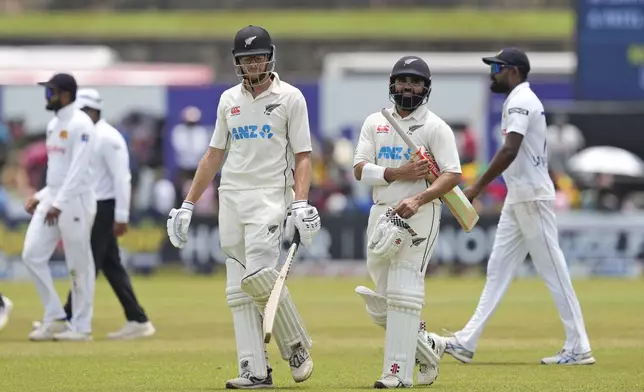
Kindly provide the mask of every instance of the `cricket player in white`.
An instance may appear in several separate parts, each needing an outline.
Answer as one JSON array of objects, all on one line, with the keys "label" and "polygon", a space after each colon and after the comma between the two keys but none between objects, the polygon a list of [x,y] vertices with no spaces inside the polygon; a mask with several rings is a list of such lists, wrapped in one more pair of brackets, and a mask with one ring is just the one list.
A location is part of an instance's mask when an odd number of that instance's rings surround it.
[{"label": "cricket player in white", "polygon": [[425,106],[431,91],[431,75],[428,65],[418,56],[405,56],[394,65],[390,78],[390,99],[395,105],[391,113],[417,144],[433,154],[441,174],[431,186],[425,178],[430,173],[428,160],[410,159],[414,154],[380,112],[370,115],[363,125],[354,160],[354,172],[356,179],[373,187],[373,197],[375,205],[371,208],[367,232],[369,239],[367,254],[367,267],[375,286],[375,291],[362,286],[355,290],[366,301],[366,309],[375,324],[386,328],[385,351],[382,377],[375,383],[374,388],[403,388],[412,386],[415,363],[420,365],[418,384],[432,384],[438,373],[438,366],[444,347],[443,341],[426,332],[420,318],[425,296],[424,284],[426,271],[438,236],[441,214],[441,201],[438,199],[461,182],[461,167],[454,135],[450,127]]},{"label": "cricket player in white", "polygon": [[536,268],[544,280],[553,297],[565,330],[566,338],[563,349],[553,356],[541,359],[541,363],[570,365],[595,363],[585,328],[581,308],[573,287],[563,254],[559,246],[554,205],[555,194],[553,183],[548,173],[545,112],[542,103],[531,89],[527,81],[530,65],[527,55],[516,48],[506,48],[493,57],[484,58],[483,62],[491,66],[492,92],[507,94],[502,113],[502,132],[505,143],[495,156],[484,174],[470,187],[463,192],[471,201],[493,180],[502,173],[507,186],[508,192],[501,215],[492,252],[487,267],[487,281],[474,315],[463,329],[446,338],[446,351],[460,361],[467,363],[471,362],[480,337],[487,322],[499,304],[511,282],[517,269],[529,253]]},{"label": "cricket player in white", "polygon": [[[227,301],[232,312],[238,353],[239,376],[225,383],[227,389],[245,389],[268,388],[273,386],[271,372],[263,339],[262,322],[263,309],[278,275],[276,268],[280,255],[284,221],[290,208],[291,214],[287,222],[287,228],[299,230],[302,245],[309,245],[320,226],[318,211],[307,202],[311,178],[311,143],[306,102],[298,89],[280,80],[275,71],[275,48],[267,31],[259,26],[249,26],[240,30],[235,37],[233,53],[235,68],[241,83],[224,92],[219,100],[217,120],[209,149],[201,161],[188,195],[180,210],[173,209],[168,220],[168,233],[172,244],[180,248],[185,245],[194,204],[212,181],[224,161],[219,195],[220,203],[219,223],[221,246],[227,257]],[[285,287],[276,316],[274,335],[283,359],[289,362],[293,378],[297,383],[307,380],[313,372],[313,362],[309,353],[312,343],[287,289]]]},{"label": "cricket player in white", "polygon": [[[91,166],[95,140],[94,124],[86,114],[76,108],[74,104],[77,88],[76,80],[69,74],[56,74],[47,82],[39,83],[46,88],[47,109],[55,112],[56,116],[47,126],[46,142],[48,159],[46,186],[27,201],[26,208],[33,215],[25,237],[22,259],[32,275],[45,309],[42,323],[30,333],[29,338],[34,341],[51,340],[65,340],[82,341],[91,339],[95,278],[94,262],[90,245],[90,234],[96,211],[96,198],[94,193]],[[73,316],[69,323],[65,320],[66,314],[54,286],[48,263],[58,243],[62,239],[66,261],[71,279],[71,290],[73,301]]]},{"label": "cricket player in white", "polygon": [[8,298],[0,293],[0,330],[2,330],[7,324],[9,320],[10,315],[13,309],[13,302]]}]

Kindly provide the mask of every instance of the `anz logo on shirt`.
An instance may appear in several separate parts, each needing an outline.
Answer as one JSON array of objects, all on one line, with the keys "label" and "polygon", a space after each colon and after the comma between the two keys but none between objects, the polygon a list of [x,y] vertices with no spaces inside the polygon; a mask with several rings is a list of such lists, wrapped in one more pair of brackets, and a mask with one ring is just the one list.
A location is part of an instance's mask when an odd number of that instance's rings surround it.
[{"label": "anz logo on shirt", "polygon": [[233,129],[231,131],[233,140],[260,139],[271,139],[274,134],[271,129],[271,125],[265,124],[263,125],[248,125],[231,128]]},{"label": "anz logo on shirt", "polygon": [[382,146],[379,151],[377,158],[379,159],[402,160],[402,159],[409,160],[411,156],[411,148],[407,147],[407,148],[400,146]]}]

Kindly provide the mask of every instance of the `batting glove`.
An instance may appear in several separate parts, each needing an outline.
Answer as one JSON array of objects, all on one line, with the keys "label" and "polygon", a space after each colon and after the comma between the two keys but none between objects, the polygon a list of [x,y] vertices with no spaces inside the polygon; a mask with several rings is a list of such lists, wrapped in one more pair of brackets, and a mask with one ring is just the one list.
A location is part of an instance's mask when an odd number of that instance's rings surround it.
[{"label": "batting glove", "polygon": [[167,230],[170,241],[172,245],[180,249],[184,247],[188,240],[188,231],[194,207],[194,204],[188,201],[184,201],[180,209],[171,209],[167,222]]},{"label": "batting glove", "polygon": [[306,246],[310,245],[314,236],[321,229],[321,222],[319,214],[316,208],[308,204],[308,201],[304,200],[297,200],[292,203],[291,212],[287,219],[286,226],[286,236],[290,238],[295,232],[295,228],[299,231],[300,235],[301,243]]}]

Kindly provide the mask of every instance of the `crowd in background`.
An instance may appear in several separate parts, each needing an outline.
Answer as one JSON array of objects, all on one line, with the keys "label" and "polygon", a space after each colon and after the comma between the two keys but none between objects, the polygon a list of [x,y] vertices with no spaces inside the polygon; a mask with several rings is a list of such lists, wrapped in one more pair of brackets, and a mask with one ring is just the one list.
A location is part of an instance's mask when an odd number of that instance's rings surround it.
[{"label": "crowd in background", "polygon": [[[197,108],[189,107],[182,111],[183,123],[166,125],[164,118],[159,118],[140,112],[133,112],[120,119],[106,119],[122,132],[129,146],[133,178],[132,217],[145,216],[163,217],[186,196],[200,158],[209,144],[213,124],[201,123],[201,114]],[[25,132],[23,119],[17,118],[0,122],[0,215],[9,221],[27,219],[23,204],[27,197],[44,186],[47,159],[44,132]],[[313,139],[313,181],[309,200],[324,213],[341,213],[351,211],[367,211],[371,204],[371,190],[354,180],[352,168],[354,140],[357,136],[357,131],[337,139]],[[549,155],[551,174],[557,188],[557,207],[559,211],[579,208],[613,210],[632,208],[632,203],[619,201],[611,191],[612,181],[611,176],[599,176],[591,187],[581,190],[567,171],[566,160],[584,146],[583,133],[573,125],[562,122],[560,117],[549,126]],[[485,169],[485,165],[476,160],[477,142],[476,133],[466,124],[452,123],[461,157],[464,181],[462,186],[467,186]],[[499,213],[506,191],[502,179],[497,179],[475,203],[481,213]],[[195,214],[205,217],[215,217],[218,211],[217,188],[218,176],[196,206]],[[177,169],[170,171],[164,161],[163,136],[165,126],[171,127],[171,149]]]}]

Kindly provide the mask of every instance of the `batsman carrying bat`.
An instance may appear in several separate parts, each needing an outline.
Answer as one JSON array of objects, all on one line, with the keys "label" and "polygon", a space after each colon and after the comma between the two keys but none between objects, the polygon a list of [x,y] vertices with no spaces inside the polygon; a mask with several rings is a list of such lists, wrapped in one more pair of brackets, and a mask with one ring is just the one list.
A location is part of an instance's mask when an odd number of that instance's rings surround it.
[{"label": "batsman carrying bat", "polygon": [[[432,385],[438,374],[439,362],[445,348],[441,340],[426,332],[420,317],[425,297],[424,283],[425,273],[438,236],[441,213],[441,197],[450,192],[461,182],[461,167],[454,134],[448,125],[426,107],[431,90],[432,75],[425,61],[415,56],[404,56],[393,66],[389,82],[389,97],[395,106],[388,111],[399,126],[403,128],[416,145],[433,154],[435,162],[422,158],[413,158],[414,153],[379,110],[366,118],[362,128],[354,160],[354,173],[357,180],[373,187],[373,205],[370,212],[368,227],[367,269],[375,285],[375,291],[360,285],[355,291],[366,301],[366,310],[374,323],[386,329],[384,361],[381,376],[375,383],[374,388],[403,388],[413,386],[415,364],[419,364],[418,385]],[[428,180],[433,164],[439,168],[439,175],[431,184]]]},{"label": "batsman carrying bat", "polygon": [[[182,248],[188,240],[188,229],[194,205],[223,164],[219,198],[219,223],[221,247],[227,257],[226,264],[227,277],[226,290],[227,303],[232,312],[237,348],[238,376],[226,382],[226,389],[273,388],[272,371],[268,361],[262,325],[265,308],[278,277],[277,266],[284,234],[283,225],[289,211],[286,229],[294,233],[297,228],[301,245],[308,246],[320,228],[320,218],[316,208],[307,203],[311,179],[311,140],[306,102],[300,90],[281,80],[275,71],[276,51],[268,31],[258,26],[246,26],[234,38],[233,58],[240,83],[224,92],[219,101],[216,124],[209,149],[201,160],[190,190],[181,208],[170,211],[167,225],[169,238],[174,246]],[[272,332],[283,360],[288,362],[294,381],[302,382],[312,377],[313,361],[309,352],[312,342],[288,290],[284,286],[276,312]]]}]

